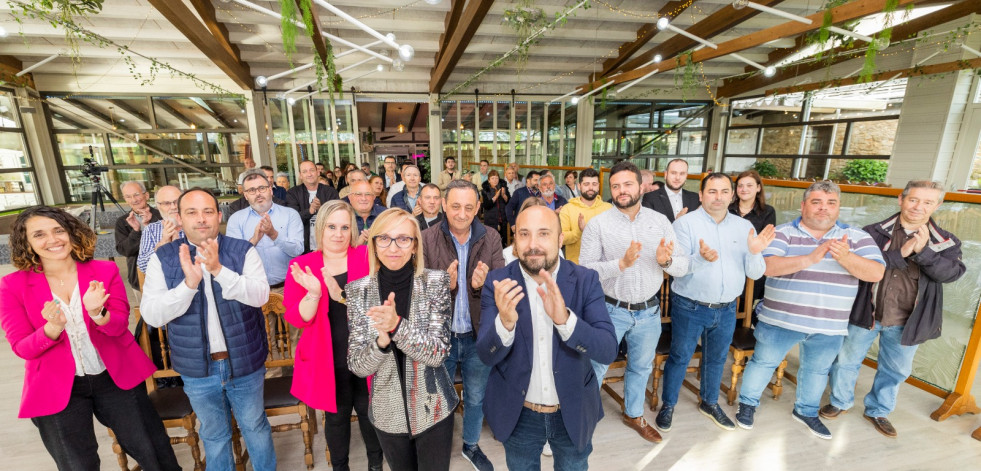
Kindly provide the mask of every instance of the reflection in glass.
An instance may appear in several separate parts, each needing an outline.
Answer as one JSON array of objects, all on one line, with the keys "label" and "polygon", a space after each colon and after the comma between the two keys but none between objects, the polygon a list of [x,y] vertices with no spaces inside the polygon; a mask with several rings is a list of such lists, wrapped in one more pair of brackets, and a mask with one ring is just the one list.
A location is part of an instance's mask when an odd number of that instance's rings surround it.
[{"label": "reflection in glass", "polygon": [[5,172],[0,174],[0,211],[25,207],[39,204],[32,172]]}]

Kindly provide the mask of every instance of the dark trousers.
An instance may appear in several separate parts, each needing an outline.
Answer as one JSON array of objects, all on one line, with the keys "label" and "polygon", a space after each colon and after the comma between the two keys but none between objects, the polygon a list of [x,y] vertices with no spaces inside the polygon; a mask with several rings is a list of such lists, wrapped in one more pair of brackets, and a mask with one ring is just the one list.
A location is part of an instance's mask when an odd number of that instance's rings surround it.
[{"label": "dark trousers", "polygon": [[122,449],[146,471],[182,469],[178,463],[162,421],[150,402],[142,385],[128,390],[120,389],[113,381],[107,371],[97,375],[75,376],[69,401],[65,409],[52,415],[31,418],[39,430],[43,443],[61,471],[100,471],[100,461],[92,417],[113,430]]},{"label": "dark trousers", "polygon": [[337,409],[336,413],[325,412],[325,436],[328,449],[331,455],[332,469],[336,471],[349,471],[349,450],[351,431],[351,417],[352,409],[357,412],[360,431],[365,444],[370,467],[381,467],[383,460],[382,448],[375,430],[369,419],[369,393],[366,380],[351,374],[345,384],[336,384],[336,401]]},{"label": "dark trousers", "polygon": [[401,471],[440,471],[449,470],[453,435],[454,419],[451,415],[415,437],[390,434],[378,430],[377,434],[386,459],[391,469]]}]

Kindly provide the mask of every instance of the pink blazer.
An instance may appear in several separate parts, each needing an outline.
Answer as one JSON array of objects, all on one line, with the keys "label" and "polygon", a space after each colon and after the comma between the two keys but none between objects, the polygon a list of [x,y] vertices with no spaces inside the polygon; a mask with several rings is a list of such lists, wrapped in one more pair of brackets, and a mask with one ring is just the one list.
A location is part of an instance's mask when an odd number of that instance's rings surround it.
[{"label": "pink blazer", "polygon": [[[48,415],[62,411],[68,404],[75,374],[75,365],[66,331],[57,340],[50,340],[42,330],[46,322],[41,313],[44,304],[53,299],[50,287],[43,273],[17,271],[0,279],[0,324],[14,353],[25,360],[25,372],[19,418],[29,418]],[[134,337],[128,330],[130,313],[126,290],[115,262],[95,260],[77,264],[79,290],[83,295],[91,280],[104,282],[110,295],[106,305],[111,319],[105,326],[97,326],[86,314],[85,322],[92,342],[113,381],[122,389],[128,390],[142,382],[155,371],[155,367],[135,341]]]},{"label": "pink blazer", "polygon": [[[310,322],[304,321],[299,312],[299,303],[308,291],[293,280],[292,276],[288,274],[285,281],[284,294],[285,320],[295,327],[304,329],[296,347],[295,361],[291,393],[297,398],[314,408],[332,413],[337,412],[334,364],[331,334],[328,313],[330,300],[324,281],[320,280],[323,294],[319,302],[317,313]],[[348,283],[366,276],[369,270],[366,244],[348,250]],[[310,270],[320,278],[320,272],[324,265],[321,251],[316,251],[294,258],[289,265],[297,262],[302,269],[309,266]]]}]

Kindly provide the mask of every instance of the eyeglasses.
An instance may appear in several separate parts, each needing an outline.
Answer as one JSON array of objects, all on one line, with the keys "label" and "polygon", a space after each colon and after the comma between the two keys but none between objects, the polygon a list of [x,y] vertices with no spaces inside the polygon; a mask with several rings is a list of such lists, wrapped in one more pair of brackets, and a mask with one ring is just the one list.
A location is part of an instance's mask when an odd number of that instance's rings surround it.
[{"label": "eyeglasses", "polygon": [[350,196],[361,198],[372,197],[376,196],[372,193],[362,193],[358,192],[360,193],[350,193]]},{"label": "eyeglasses", "polygon": [[374,237],[375,244],[380,248],[389,248],[394,240],[397,247],[405,249],[405,248],[409,248],[415,239],[414,237],[406,236],[400,236],[395,238],[383,234]]},{"label": "eyeglasses", "polygon": [[263,193],[267,191],[271,188],[269,185],[263,185],[261,186],[260,186],[243,190],[244,193],[250,195],[254,195],[257,193]]},{"label": "eyeglasses", "polygon": [[158,201],[157,204],[158,208],[161,207],[167,207],[176,206],[178,202],[177,200],[172,200],[174,201]]}]

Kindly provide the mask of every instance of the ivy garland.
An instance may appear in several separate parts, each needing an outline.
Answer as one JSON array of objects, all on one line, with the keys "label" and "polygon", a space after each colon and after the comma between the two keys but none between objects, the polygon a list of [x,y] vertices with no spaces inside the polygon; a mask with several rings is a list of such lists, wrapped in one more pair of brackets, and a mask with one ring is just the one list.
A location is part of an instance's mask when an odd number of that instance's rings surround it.
[{"label": "ivy garland", "polygon": [[[314,37],[317,30],[314,23],[313,5],[311,0],[279,0],[281,12],[281,27],[284,51],[291,66],[293,66],[293,54],[297,53],[296,40],[298,32],[298,26],[296,22],[297,12],[301,16],[307,35],[314,41],[318,40]],[[330,102],[333,103],[335,93],[341,94],[343,83],[341,76],[337,74],[334,60],[335,56],[331,41],[327,38],[323,37],[326,49],[326,61],[322,60],[319,54],[314,51],[314,68],[316,75],[316,88],[320,90],[327,89]],[[296,6],[299,2],[299,12]]]},{"label": "ivy garland", "polygon": [[[863,67],[858,77],[858,83],[864,83],[870,81],[876,69],[875,59],[880,50],[887,48],[891,37],[894,13],[898,6],[899,0],[887,0],[884,9],[885,14],[884,21],[884,29],[880,31],[868,45],[866,51]],[[907,9],[907,17],[911,10]]]},{"label": "ivy garland", "polygon": [[514,8],[505,9],[501,22],[515,31],[520,46],[515,55],[515,62],[519,69],[523,69],[527,62],[530,46],[538,42],[534,40],[529,40],[536,32],[548,25],[548,20],[542,8],[535,7],[534,0],[518,0]]},{"label": "ivy garland", "polygon": [[[83,18],[100,12],[103,0],[33,0],[29,2],[14,0],[6,0],[12,8],[11,14],[18,23],[22,23],[24,18],[47,20],[53,27],[62,27],[66,32],[66,41],[69,45],[69,51],[74,64],[80,64],[78,44],[83,41],[101,48],[114,48],[119,52],[131,75],[144,86],[154,83],[160,71],[168,71],[172,77],[188,79],[200,89],[209,91],[221,97],[230,97],[247,100],[244,95],[232,92],[220,86],[202,79],[191,73],[180,70],[169,64],[135,51],[125,45],[117,43],[85,28],[75,22],[75,18]],[[149,61],[149,72],[145,75],[138,71],[134,56]]]},{"label": "ivy garland", "polygon": [[[675,87],[681,90],[682,100],[686,102],[689,95],[694,96],[694,91],[695,87],[701,85],[695,76],[695,62],[693,59],[694,50],[689,50],[679,55],[676,59],[677,64],[674,70],[674,77]],[[684,58],[684,64],[681,63]]]}]

